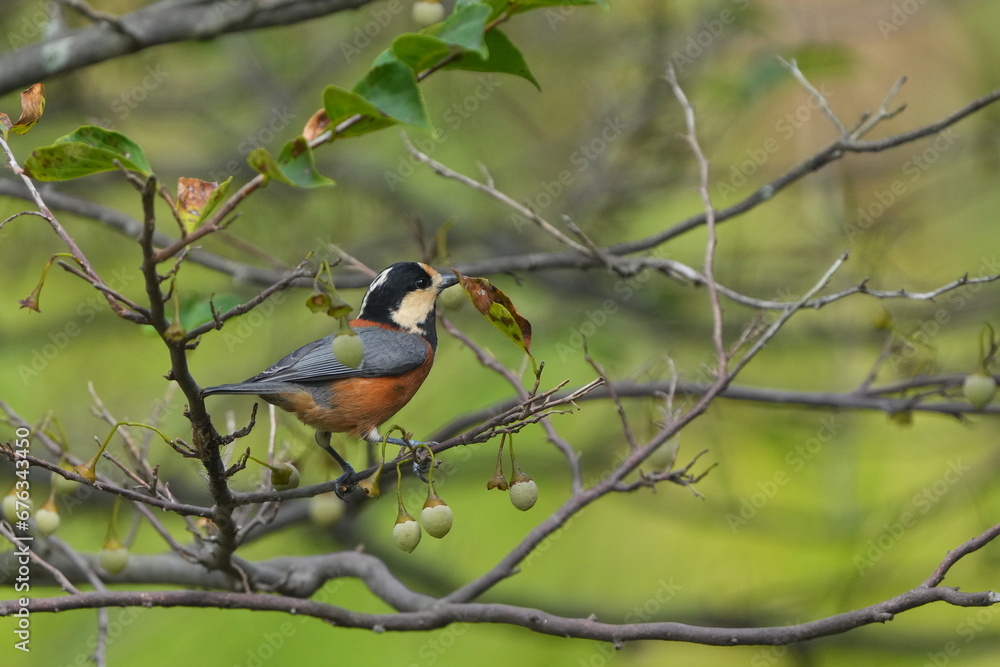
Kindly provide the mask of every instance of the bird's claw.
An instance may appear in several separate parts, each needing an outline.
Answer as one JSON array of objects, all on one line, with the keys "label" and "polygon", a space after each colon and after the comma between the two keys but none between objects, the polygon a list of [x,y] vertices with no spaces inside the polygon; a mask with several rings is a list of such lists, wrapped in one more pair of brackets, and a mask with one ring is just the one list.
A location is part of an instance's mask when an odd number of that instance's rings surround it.
[{"label": "bird's claw", "polygon": [[434,463],[434,458],[430,455],[429,446],[439,444],[435,442],[430,442],[426,443],[418,443],[428,447],[428,449],[413,449],[413,470],[416,476],[424,482],[429,483],[427,475]]},{"label": "bird's claw", "polygon": [[432,464],[433,459],[429,452],[429,448],[439,444],[437,441],[422,441],[389,437],[384,437],[379,441],[410,449],[413,455],[413,462],[412,467],[415,475],[425,483],[429,483],[427,475]]},{"label": "bird's claw", "polygon": [[335,481],[334,492],[342,501],[349,502],[354,493],[358,487],[357,483],[350,479],[355,472],[352,466],[346,465],[341,475]]}]

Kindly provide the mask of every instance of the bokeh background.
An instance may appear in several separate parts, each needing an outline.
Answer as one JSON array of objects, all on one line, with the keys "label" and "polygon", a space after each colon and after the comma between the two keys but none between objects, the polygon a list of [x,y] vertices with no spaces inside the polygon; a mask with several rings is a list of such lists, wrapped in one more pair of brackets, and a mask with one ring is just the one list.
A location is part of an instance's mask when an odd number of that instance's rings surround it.
[{"label": "bokeh background", "polygon": [[[437,134],[406,130],[447,165],[476,177],[484,164],[499,187],[559,224],[566,215],[600,244],[642,238],[699,211],[695,164],[681,138],[683,116],[662,77],[670,61],[697,110],[700,139],[712,165],[712,201],[726,207],[833,141],[836,131],[775,57],[793,58],[847,125],[877,106],[900,76],[908,78],[896,100],[907,109],[872,132],[877,138],[928,124],[999,86],[1000,5],[981,2],[856,1],[636,2],[525,14],[504,28],[524,53],[542,91],[519,79],[458,72],[435,74],[423,86]],[[763,406],[721,400],[679,437],[679,461],[708,449],[701,464],[719,464],[697,487],[704,499],[673,485],[603,499],[558,532],[486,598],[615,622],[662,620],[731,626],[792,624],[872,604],[911,588],[927,577],[947,551],[999,521],[997,420],[916,415],[908,425],[883,414]],[[762,299],[798,297],[846,249],[852,256],[831,286],[929,290],[957,278],[1000,273],[1000,237],[996,225],[1000,109],[988,107],[941,135],[882,153],[848,156],[719,229],[718,278],[727,286]],[[407,3],[395,0],[292,26],[156,48],[47,80],[47,115],[29,135],[12,140],[19,158],[88,122],[112,127],[139,142],[165,184],[183,176],[243,183],[253,175],[244,158],[256,145],[279,151],[319,106],[324,85],[352,86],[397,34],[414,29]],[[1000,648],[996,611],[932,605],[850,633],[790,647],[719,648],[639,641],[617,650],[597,642],[556,639],[516,628],[458,625],[428,633],[378,635],[275,614],[187,609],[111,609],[110,664],[298,665],[322,662],[395,665],[783,665],[994,665]],[[561,247],[497,203],[410,163],[397,129],[320,148],[316,161],[337,187],[303,191],[273,183],[245,203],[228,236],[205,240],[205,249],[265,267],[290,266],[333,242],[373,268],[421,255],[417,239],[450,222],[450,259],[459,263]],[[61,270],[49,273],[38,314],[18,308],[60,242],[38,218],[18,218],[0,233],[0,397],[32,423],[52,412],[77,455],[89,454],[108,427],[91,414],[88,381],[118,419],[148,420],[158,401],[168,400],[162,428],[183,437],[182,406],[163,380],[168,358],[157,338],[112,316],[91,288]],[[532,322],[547,383],[583,384],[595,376],[575,341],[591,329],[590,350],[614,379],[668,379],[671,361],[682,380],[700,380],[712,358],[706,292],[656,276],[626,287],[604,271],[554,270],[492,277]],[[248,559],[356,548],[381,555],[412,588],[441,595],[488,570],[570,492],[564,461],[536,427],[517,438],[518,460],[542,488],[538,506],[521,514],[500,493],[484,491],[496,455],[493,443],[447,453],[455,471],[438,488],[455,510],[457,524],[446,540],[425,540],[411,556],[394,551],[389,538],[396,510],[391,495],[327,528],[308,523],[305,501],[295,509],[302,521],[246,547]],[[922,335],[880,368],[878,382],[931,372],[968,372],[975,368],[984,321],[999,327],[998,286],[990,285],[919,303],[858,297],[798,315],[737,381],[739,385],[848,392],[867,376],[887,336],[871,324],[886,308],[900,333]],[[260,316],[204,338],[191,363],[202,385],[242,380],[304,342],[327,334],[334,321],[305,309],[306,290],[292,290]],[[443,334],[436,368],[418,396],[395,420],[420,435],[511,395],[508,386],[455,340]],[[83,665],[94,643],[96,611],[33,616],[33,651],[26,662],[6,632],[0,650],[4,664]],[[596,480],[628,449],[612,406],[590,401],[554,423],[583,455],[586,480]],[[137,244],[95,221],[60,217],[104,277],[127,294],[142,295]],[[101,548],[111,500],[80,492],[62,499],[60,537],[87,554]],[[260,288],[188,263],[178,279],[187,314],[195,320],[210,294],[220,303],[247,299]],[[59,185],[58,189],[140,216],[139,196],[111,173]],[[282,414],[277,437],[313,484],[332,475],[306,429]],[[0,15],[0,51],[34,39],[47,3],[7,0]],[[992,544],[956,566],[945,582],[969,590],[996,589],[1000,549]],[[151,456],[181,498],[206,498],[196,466],[154,441]],[[513,368],[523,363],[517,350],[469,308],[446,311],[459,327]],[[387,610],[358,581],[332,581],[317,597],[352,609]],[[701,266],[705,233],[697,229],[656,250],[658,255]],[[639,435],[653,431],[657,404],[637,399],[625,403]],[[249,400],[219,397],[213,404],[218,423],[245,421]],[[727,335],[732,340],[756,313],[726,302]],[[148,526],[138,525],[132,552],[156,553],[165,547]],[[141,2],[93,1],[103,11],[122,13]],[[0,199],[0,218],[26,208],[20,201]],[[17,115],[17,92],[0,97],[0,110]],[[47,477],[35,472],[36,506],[47,496]],[[258,455],[265,450],[265,427],[247,441]],[[598,324],[594,314],[608,298],[618,307]],[[0,463],[0,483],[7,489],[12,467]],[[238,240],[267,252],[255,257]],[[569,184],[553,191],[563,171]]]}]

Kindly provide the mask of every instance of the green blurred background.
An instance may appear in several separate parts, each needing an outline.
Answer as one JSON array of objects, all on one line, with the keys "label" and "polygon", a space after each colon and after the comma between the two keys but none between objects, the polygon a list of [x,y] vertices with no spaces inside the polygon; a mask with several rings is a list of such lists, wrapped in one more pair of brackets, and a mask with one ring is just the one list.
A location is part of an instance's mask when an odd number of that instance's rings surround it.
[{"label": "green blurred background", "polygon": [[[999,86],[1000,4],[977,2],[857,1],[665,2],[661,0],[525,14],[504,29],[524,53],[543,91],[519,79],[447,71],[429,78],[423,89],[439,136],[407,130],[449,166],[474,176],[484,164],[501,190],[532,203],[555,224],[567,215],[601,245],[644,237],[699,211],[694,163],[681,138],[682,116],[662,77],[671,61],[698,114],[700,140],[712,164],[712,202],[727,207],[812,154],[836,137],[832,126],[775,58],[794,58],[846,124],[875,109],[900,75],[908,79],[896,100],[908,108],[871,135],[886,136],[930,123]],[[586,509],[484,598],[614,622],[657,620],[732,626],[793,624],[872,604],[918,585],[950,549],[998,521],[996,419],[917,416],[906,426],[881,414],[808,410],[719,401],[679,437],[681,462],[708,448],[702,464],[720,464],[698,486],[704,500],[675,485],[608,498]],[[883,153],[848,156],[719,229],[718,278],[727,286],[763,299],[800,296],[844,249],[852,256],[832,285],[842,289],[869,277],[872,288],[928,290],[960,277],[1000,273],[997,107],[987,107],[945,134]],[[152,49],[48,80],[46,117],[29,135],[12,139],[19,158],[88,122],[122,131],[142,145],[160,178],[250,179],[245,156],[257,144],[278,152],[319,106],[324,85],[351,87],[396,34],[413,29],[408,4],[379,2],[310,23]],[[597,642],[558,639],[515,628],[459,625],[428,633],[374,634],[276,614],[184,609],[112,609],[108,664],[298,665],[315,663],[409,665],[515,664],[522,665],[994,665],[1000,648],[995,611],[934,605],[908,612],[892,622],[788,648],[719,648],[637,641],[617,650]],[[397,129],[319,149],[319,169],[339,182],[336,188],[300,191],[274,183],[245,202],[230,234],[267,251],[271,258],[252,258],[232,240],[210,237],[204,248],[263,266],[292,265],[332,241],[374,268],[420,255],[414,229],[428,236],[448,221],[450,258],[458,262],[562,248],[494,201],[409,164]],[[32,423],[53,411],[77,455],[89,454],[108,428],[91,414],[88,381],[118,419],[148,420],[155,402],[169,396],[164,431],[184,437],[182,406],[162,378],[168,359],[157,338],[110,315],[90,287],[60,270],[49,273],[38,314],[17,308],[60,243],[39,218],[18,218],[0,232],[0,397]],[[595,375],[574,343],[607,298],[618,306],[590,337],[590,350],[614,379],[669,379],[669,358],[683,380],[699,380],[713,357],[706,294],[658,276],[625,289],[614,275],[555,270],[493,277],[533,323],[535,356],[546,362],[545,381],[582,385]],[[332,528],[294,527],[263,538],[243,551],[246,558],[318,553],[364,545],[417,590],[442,595],[490,568],[570,493],[564,460],[535,427],[517,439],[519,463],[538,481],[542,496],[532,512],[518,513],[500,493],[483,491],[496,455],[493,443],[446,454],[457,469],[438,488],[457,515],[453,533],[401,556],[388,540],[396,509],[390,495]],[[884,306],[904,333],[923,332],[928,344],[889,358],[877,379],[974,370],[983,321],[999,326],[997,285],[919,303],[854,298],[798,315],[738,380],[739,385],[847,392],[862,382],[886,335],[871,325]],[[294,290],[260,317],[206,337],[190,361],[201,385],[235,381],[253,374],[296,346],[329,333],[333,321],[305,309],[306,290]],[[458,416],[511,396],[509,388],[456,340],[443,334],[436,368],[418,396],[394,420],[423,436]],[[0,644],[4,664],[84,665],[96,633],[96,611],[33,615],[33,651],[26,663],[6,633]],[[612,406],[591,401],[553,423],[582,455],[587,482],[598,479],[628,449]],[[59,216],[107,281],[134,297],[142,296],[137,245],[93,221]],[[77,493],[63,505],[59,536],[85,553],[100,549],[111,503],[107,497]],[[177,283],[193,319],[211,293],[219,303],[243,301],[258,289],[188,262]],[[60,184],[58,189],[140,216],[139,197],[114,174]],[[281,414],[278,434],[312,484],[332,475],[305,428]],[[154,441],[151,456],[180,498],[206,501],[196,465]],[[967,590],[996,589],[1000,549],[992,545],[962,561],[945,582]],[[516,368],[520,353],[466,307],[446,313],[462,330]],[[0,50],[26,37],[46,3],[8,0],[0,17]],[[317,597],[353,609],[387,611],[358,581],[332,581]],[[697,229],[655,253],[701,267],[705,234]],[[626,402],[637,433],[650,434],[657,415],[653,401]],[[211,404],[220,426],[228,409],[238,425],[247,418],[250,400],[221,397]],[[756,313],[726,302],[727,337],[732,340]],[[159,553],[163,541],[142,524],[132,553]],[[47,495],[47,477],[34,472],[36,507]],[[23,203],[0,198],[0,219],[25,208]],[[262,456],[267,430],[259,427],[247,443]],[[17,94],[0,97],[0,110],[16,116]],[[119,14],[137,2],[92,2]],[[10,464],[0,464],[1,489],[11,481]],[[420,488],[407,487],[411,504],[420,504]],[[554,192],[561,172],[569,172],[568,186]],[[161,230],[172,233],[168,214],[161,210]]]}]

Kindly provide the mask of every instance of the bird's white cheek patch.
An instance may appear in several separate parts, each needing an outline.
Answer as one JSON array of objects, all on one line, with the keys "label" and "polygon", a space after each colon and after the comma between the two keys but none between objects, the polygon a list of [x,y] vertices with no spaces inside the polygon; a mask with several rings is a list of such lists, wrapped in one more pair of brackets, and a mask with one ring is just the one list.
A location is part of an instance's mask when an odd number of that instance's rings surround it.
[{"label": "bird's white cheek patch", "polygon": [[423,324],[435,307],[436,289],[431,289],[408,293],[403,299],[398,308],[392,315],[393,321],[401,328],[411,333],[421,333]]}]

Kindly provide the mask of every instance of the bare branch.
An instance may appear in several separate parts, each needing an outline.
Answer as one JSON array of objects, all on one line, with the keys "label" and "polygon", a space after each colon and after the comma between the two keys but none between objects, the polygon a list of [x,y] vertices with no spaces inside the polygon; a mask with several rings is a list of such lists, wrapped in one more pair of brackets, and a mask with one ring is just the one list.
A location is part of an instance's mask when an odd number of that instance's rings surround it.
[{"label": "bare branch", "polygon": [[714,274],[714,264],[718,239],[716,231],[715,211],[709,193],[709,163],[702,150],[697,138],[695,113],[693,108],[677,80],[672,63],[668,68],[666,79],[675,96],[680,103],[684,113],[686,132],[684,136],[692,151],[698,166],[699,180],[697,190],[704,206],[707,237],[705,248],[704,272],[709,298],[713,321],[712,338],[716,353],[716,375],[721,378],[726,372],[728,360],[722,333],[722,310],[719,300],[719,293]]},{"label": "bare branch", "polygon": [[[37,81],[151,47],[174,42],[193,40],[201,41],[227,34],[295,23],[365,5],[371,0],[289,0],[277,3],[263,3],[252,0],[214,0],[203,2],[185,2],[181,8],[176,0],[161,0],[116,18],[92,16],[105,19],[99,23],[63,32],[0,55],[0,94],[24,88]],[[56,62],[45,56],[55,48],[63,55]]]},{"label": "bare branch", "polygon": [[520,203],[498,190],[490,183],[482,183],[452,170],[419,150],[410,141],[404,134],[403,141],[408,151],[413,157],[429,166],[438,174],[446,178],[453,179],[466,186],[486,194],[507,206],[526,219],[531,221],[558,241],[581,255],[597,258],[597,254],[592,251],[587,245],[576,242],[557,229],[529,206]]}]

